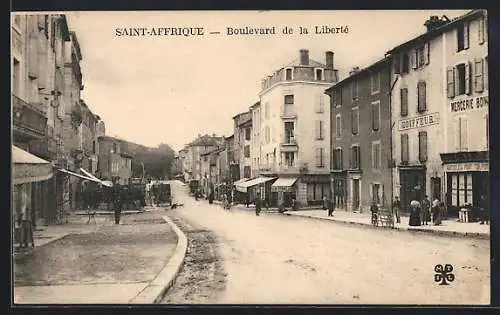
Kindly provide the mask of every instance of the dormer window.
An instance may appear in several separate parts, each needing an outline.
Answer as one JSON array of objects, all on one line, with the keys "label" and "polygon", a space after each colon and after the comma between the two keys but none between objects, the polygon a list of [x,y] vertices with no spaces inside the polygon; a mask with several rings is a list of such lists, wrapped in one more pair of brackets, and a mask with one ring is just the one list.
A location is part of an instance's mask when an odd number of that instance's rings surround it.
[{"label": "dormer window", "polygon": [[286,68],[285,71],[285,80],[293,80],[293,68]]},{"label": "dormer window", "polygon": [[320,80],[324,80],[323,75],[323,69],[321,68],[315,68],[315,80],[322,81]]}]

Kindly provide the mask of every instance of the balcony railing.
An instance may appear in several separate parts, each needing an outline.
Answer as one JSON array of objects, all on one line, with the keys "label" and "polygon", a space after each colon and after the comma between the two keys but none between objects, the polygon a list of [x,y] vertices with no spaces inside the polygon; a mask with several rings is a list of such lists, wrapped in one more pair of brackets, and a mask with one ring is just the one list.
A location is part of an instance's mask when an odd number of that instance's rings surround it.
[{"label": "balcony railing", "polygon": [[14,95],[12,95],[13,125],[14,131],[16,131],[20,136],[35,139],[39,139],[45,136],[46,129],[47,119],[41,109],[37,108],[37,106],[26,102]]}]

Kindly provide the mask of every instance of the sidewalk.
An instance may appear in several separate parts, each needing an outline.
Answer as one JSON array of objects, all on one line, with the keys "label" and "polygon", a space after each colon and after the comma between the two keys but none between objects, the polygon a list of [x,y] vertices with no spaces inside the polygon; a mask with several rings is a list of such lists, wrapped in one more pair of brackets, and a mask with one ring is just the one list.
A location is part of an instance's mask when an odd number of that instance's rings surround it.
[{"label": "sidewalk", "polygon": [[[437,226],[432,225],[413,227],[408,226],[409,216],[401,216],[401,224],[395,223],[395,229],[402,231],[412,232],[429,233],[446,236],[453,236],[470,237],[482,239],[490,239],[490,225],[482,225],[477,222],[469,223],[465,223],[457,222],[457,219],[442,220],[442,225]],[[288,211],[283,214],[291,216],[298,216],[317,219],[328,220],[346,224],[353,224],[371,228],[377,228],[382,229],[382,226],[376,227],[371,225],[371,217],[370,213],[359,213],[349,212],[342,210],[336,210],[333,217],[327,217],[327,210],[322,210],[321,207],[316,206],[314,207],[304,207],[297,211]],[[236,204],[231,208],[241,210],[254,211],[255,205],[250,205],[247,209],[246,205]],[[263,206],[262,213],[278,213],[277,208],[271,208],[267,209]],[[218,200],[213,203],[222,204]]]},{"label": "sidewalk", "polygon": [[104,216],[96,217],[96,223],[87,224],[87,216],[71,215],[68,224],[56,226],[46,226],[35,232],[35,248],[14,255],[14,303],[31,304],[107,304],[154,303],[173,282],[183,263],[187,244],[184,236],[160,210],[122,217],[121,225],[115,225],[113,216]]},{"label": "sidewalk", "polygon": [[[404,231],[430,233],[449,236],[464,236],[485,239],[490,239],[490,225],[482,225],[477,222],[471,223],[463,223],[459,222],[455,219],[443,220],[441,225],[437,226],[433,225],[421,226],[414,227],[408,226],[409,216],[401,216],[401,224],[395,223],[395,229]],[[384,228],[380,226],[376,227],[371,225],[371,215],[368,213],[356,213],[340,210],[336,210],[333,217],[327,217],[327,210],[300,210],[286,212],[287,215],[304,217],[327,220],[349,224],[363,225],[375,228]]]}]

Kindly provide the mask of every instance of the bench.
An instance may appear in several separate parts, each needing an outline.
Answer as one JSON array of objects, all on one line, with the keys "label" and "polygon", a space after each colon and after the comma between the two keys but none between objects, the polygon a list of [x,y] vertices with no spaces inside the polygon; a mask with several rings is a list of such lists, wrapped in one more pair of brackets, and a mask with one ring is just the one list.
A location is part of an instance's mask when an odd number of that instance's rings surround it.
[{"label": "bench", "polygon": [[394,228],[394,217],[391,211],[390,210],[382,209],[378,213],[378,219],[380,223],[381,226],[386,227]]}]

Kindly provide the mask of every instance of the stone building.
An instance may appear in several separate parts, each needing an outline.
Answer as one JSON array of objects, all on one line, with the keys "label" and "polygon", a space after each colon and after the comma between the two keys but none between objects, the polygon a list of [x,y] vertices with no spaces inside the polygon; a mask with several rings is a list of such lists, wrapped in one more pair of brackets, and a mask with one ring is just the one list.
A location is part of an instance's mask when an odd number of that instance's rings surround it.
[{"label": "stone building", "polygon": [[239,169],[239,178],[251,178],[251,147],[252,125],[252,113],[249,111],[242,113],[238,114],[233,117],[234,125],[234,151],[235,157],[237,161]]},{"label": "stone building", "polygon": [[79,143],[78,148],[82,154],[82,159],[80,163],[81,167],[91,174],[95,174],[97,172],[98,156],[98,146],[97,125],[100,119],[100,117],[94,114],[83,100],[81,100],[80,103],[82,114],[82,122],[79,127],[78,133],[79,139]]},{"label": "stone building", "polygon": [[99,144],[98,159],[99,163],[98,172],[98,177],[104,180],[112,180],[119,177],[119,183],[123,185],[127,185],[130,183],[132,176],[132,157],[127,147],[127,142],[121,139],[115,137],[105,136],[98,137]]},{"label": "stone building", "polygon": [[[256,138],[260,142],[253,146],[254,155],[252,163],[258,167],[258,171],[263,178],[259,180],[245,182],[243,186],[256,187],[255,192],[260,192],[261,197],[273,205],[279,200],[283,200],[289,204],[294,197],[302,205],[319,203],[324,196],[328,196],[330,190],[329,159],[330,136],[328,131],[330,127],[330,109],[328,105],[327,97],[324,93],[325,89],[337,82],[338,72],[333,65],[333,52],[326,52],[325,63],[321,63],[309,58],[309,51],[303,48],[299,54],[299,58],[278,69],[262,81],[261,92],[259,93],[260,105],[252,107],[252,119],[253,129],[259,129]],[[275,184],[269,179],[276,180]]]},{"label": "stone building", "polygon": [[332,191],[336,206],[351,211],[368,211],[373,199],[380,205],[387,206],[390,202],[392,188],[391,167],[391,113],[389,92],[391,84],[390,79],[390,66],[389,59],[384,58],[363,69],[354,68],[348,77],[325,91],[330,96],[331,112],[331,159]]}]

